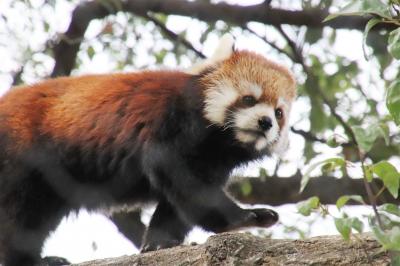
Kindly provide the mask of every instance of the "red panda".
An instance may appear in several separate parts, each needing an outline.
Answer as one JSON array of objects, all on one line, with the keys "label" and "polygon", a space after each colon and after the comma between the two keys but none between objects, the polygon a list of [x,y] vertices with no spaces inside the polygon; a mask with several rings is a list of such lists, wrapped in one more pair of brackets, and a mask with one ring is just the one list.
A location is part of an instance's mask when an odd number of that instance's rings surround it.
[{"label": "red panda", "polygon": [[278,213],[268,209],[241,209],[222,190],[232,169],[267,155],[285,150],[287,146],[288,118],[296,92],[295,80],[289,70],[249,51],[234,51],[232,40],[225,38],[215,56],[190,71],[149,71],[121,74],[94,75],[53,79],[33,85],[13,89],[0,100],[0,262],[5,266],[34,265],[39,262],[42,245],[48,235],[69,212],[85,208],[92,210],[122,204],[158,203],[143,240],[142,252],[179,245],[195,224],[213,232],[221,232],[249,226],[270,226],[278,220]]}]

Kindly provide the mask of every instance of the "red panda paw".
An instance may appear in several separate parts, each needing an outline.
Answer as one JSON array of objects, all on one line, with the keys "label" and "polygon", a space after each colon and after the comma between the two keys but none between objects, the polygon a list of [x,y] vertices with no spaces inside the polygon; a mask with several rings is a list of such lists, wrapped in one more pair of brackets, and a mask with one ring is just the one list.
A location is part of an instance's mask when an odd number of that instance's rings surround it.
[{"label": "red panda paw", "polygon": [[264,227],[268,227],[271,226],[276,223],[279,219],[279,214],[274,211],[270,209],[264,209],[258,208],[260,209],[253,209],[251,210],[254,215],[251,220],[252,220],[252,226]]},{"label": "red panda paw", "polygon": [[165,240],[154,242],[156,241],[149,241],[143,245],[140,251],[142,253],[144,253],[152,251],[160,250],[162,249],[174,247],[180,245],[182,241],[178,240],[170,239],[169,240]]}]

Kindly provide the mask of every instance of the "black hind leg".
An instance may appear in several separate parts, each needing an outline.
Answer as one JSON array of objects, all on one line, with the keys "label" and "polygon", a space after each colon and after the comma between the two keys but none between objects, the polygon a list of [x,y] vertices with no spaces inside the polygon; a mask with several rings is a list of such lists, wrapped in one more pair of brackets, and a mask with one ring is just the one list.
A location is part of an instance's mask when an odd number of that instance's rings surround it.
[{"label": "black hind leg", "polygon": [[28,172],[29,174],[22,177],[20,176],[16,177],[17,182],[4,183],[9,187],[3,187],[0,192],[4,192],[1,199],[0,213],[6,214],[5,222],[9,225],[10,231],[2,233],[0,246],[4,247],[4,266],[33,266],[39,263],[43,243],[50,231],[54,230],[65,213],[66,209],[62,199],[58,196],[48,184],[40,172],[34,170]]},{"label": "black hind leg", "polygon": [[182,243],[184,239],[188,232],[192,229],[192,225],[189,224],[181,219],[177,213],[175,209],[170,203],[165,200],[161,200],[158,204],[156,209],[153,215],[148,229],[145,234],[142,246],[141,252],[145,252],[165,248],[176,246]]},{"label": "black hind leg", "polygon": [[117,227],[120,233],[121,233],[134,244],[137,248],[141,248],[144,232],[146,231],[146,227],[141,221],[141,209],[137,209],[139,210],[114,212],[110,218]]},{"label": "black hind leg", "polygon": [[40,261],[40,255],[42,244],[45,239],[47,235],[40,232],[35,232],[33,231],[29,232],[24,229],[16,228],[16,232],[11,235],[8,249],[6,251],[4,262],[4,266],[29,266],[38,265]]}]

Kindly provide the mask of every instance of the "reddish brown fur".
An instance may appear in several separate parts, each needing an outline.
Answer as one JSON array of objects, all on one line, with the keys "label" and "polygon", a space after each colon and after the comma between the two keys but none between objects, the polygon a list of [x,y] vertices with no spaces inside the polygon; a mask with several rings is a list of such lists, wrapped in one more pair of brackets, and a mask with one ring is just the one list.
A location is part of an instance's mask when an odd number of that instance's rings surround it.
[{"label": "reddish brown fur", "polygon": [[15,88],[0,100],[0,113],[6,114],[8,118],[5,122],[15,139],[16,149],[21,150],[30,146],[36,136],[46,134],[58,140],[65,141],[73,140],[76,144],[89,145],[102,145],[111,142],[122,145],[135,128],[139,137],[143,141],[151,134],[158,117],[161,116],[170,97],[180,92],[190,76],[181,72],[163,71],[125,74],[99,75],[54,79],[30,86]]},{"label": "reddish brown fur", "polygon": [[[221,63],[221,67],[218,71],[212,72],[203,79],[203,83],[207,85],[212,84],[217,80],[225,79],[230,81],[235,87],[240,88],[240,85],[243,80],[250,80],[262,86],[263,92],[259,100],[260,101],[276,106],[279,97],[283,97],[288,100],[292,100],[296,95],[296,82],[292,74],[286,68],[275,63],[258,54],[248,51],[235,51],[231,57]],[[278,76],[281,80],[277,80]]]}]

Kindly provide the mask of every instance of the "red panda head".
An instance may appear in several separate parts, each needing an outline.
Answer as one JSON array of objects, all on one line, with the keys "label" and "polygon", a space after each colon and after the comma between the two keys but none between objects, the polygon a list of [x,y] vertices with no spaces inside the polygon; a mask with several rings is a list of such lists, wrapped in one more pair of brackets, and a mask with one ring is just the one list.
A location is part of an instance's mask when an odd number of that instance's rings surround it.
[{"label": "red panda head", "polygon": [[[280,153],[286,149],[288,144],[288,123],[291,106],[296,94],[296,82],[289,70],[255,53],[248,51],[233,51],[233,42],[227,46],[227,37],[223,38],[222,45],[228,52],[219,52],[204,63],[203,76],[200,80],[204,86],[204,116],[211,124],[215,124],[223,128],[232,128],[236,139],[243,143],[253,145],[256,150]],[[218,54],[220,58],[213,59]],[[221,44],[218,49],[221,50]]]}]

